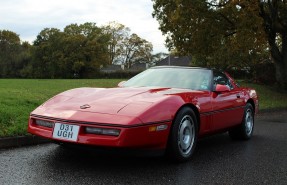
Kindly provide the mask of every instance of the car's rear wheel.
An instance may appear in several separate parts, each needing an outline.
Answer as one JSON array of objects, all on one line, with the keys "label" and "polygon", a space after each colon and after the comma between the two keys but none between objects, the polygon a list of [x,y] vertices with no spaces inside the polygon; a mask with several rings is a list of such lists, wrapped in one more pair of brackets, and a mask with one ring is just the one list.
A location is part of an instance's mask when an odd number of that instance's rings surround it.
[{"label": "car's rear wheel", "polygon": [[249,103],[247,103],[245,107],[245,109],[243,119],[240,125],[234,128],[229,131],[229,135],[232,139],[236,139],[247,140],[251,138],[253,134],[254,126],[254,113],[253,106]]},{"label": "car's rear wheel", "polygon": [[197,141],[198,129],[198,125],[196,117],[194,112],[191,108],[187,107],[183,107],[178,113],[174,120],[171,130],[168,146],[168,153],[171,158],[177,161],[184,161],[190,159],[190,158],[194,152]]}]

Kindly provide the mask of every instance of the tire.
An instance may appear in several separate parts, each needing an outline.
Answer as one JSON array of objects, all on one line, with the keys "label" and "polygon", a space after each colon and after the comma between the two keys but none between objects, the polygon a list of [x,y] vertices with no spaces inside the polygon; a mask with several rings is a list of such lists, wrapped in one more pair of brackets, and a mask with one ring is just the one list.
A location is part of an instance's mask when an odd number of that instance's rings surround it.
[{"label": "tire", "polygon": [[232,139],[241,140],[248,140],[252,137],[254,128],[254,111],[253,106],[249,103],[247,103],[245,107],[244,114],[242,121],[240,125],[234,128],[229,131],[229,135]]},{"label": "tire", "polygon": [[191,157],[194,152],[196,146],[198,133],[198,125],[196,117],[194,112],[191,108],[187,107],[183,107],[178,113],[175,118],[172,126],[167,149],[169,157],[176,161],[185,161],[191,158]]}]

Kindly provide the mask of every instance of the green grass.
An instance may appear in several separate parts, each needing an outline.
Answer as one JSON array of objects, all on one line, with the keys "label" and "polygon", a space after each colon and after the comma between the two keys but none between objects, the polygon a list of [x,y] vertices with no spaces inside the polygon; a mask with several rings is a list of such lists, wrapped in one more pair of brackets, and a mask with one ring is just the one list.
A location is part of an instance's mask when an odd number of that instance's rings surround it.
[{"label": "green grass", "polygon": [[[76,79],[72,80],[46,80],[24,79],[0,79],[0,137],[14,136],[19,135],[26,135],[28,119],[30,112],[49,98],[63,91],[74,88],[81,87],[114,87],[122,80],[118,79],[98,79],[80,80]],[[287,108],[287,93],[277,93],[274,89],[261,85],[246,83],[240,83],[244,86],[254,87],[258,92],[260,100],[260,109],[266,109]]]},{"label": "green grass", "polygon": [[8,136],[23,135],[27,135],[27,127],[28,119],[30,112],[40,105],[45,101],[55,95],[63,91],[74,88],[81,87],[115,87],[122,80],[118,79],[97,79],[81,80],[77,79],[69,80],[46,80],[24,79],[0,79],[0,137]]},{"label": "green grass", "polygon": [[259,97],[259,110],[274,109],[287,108],[287,93],[285,92],[276,92],[276,88],[271,87],[257,84],[252,83],[240,82],[241,86],[250,87],[254,88],[256,91]]}]

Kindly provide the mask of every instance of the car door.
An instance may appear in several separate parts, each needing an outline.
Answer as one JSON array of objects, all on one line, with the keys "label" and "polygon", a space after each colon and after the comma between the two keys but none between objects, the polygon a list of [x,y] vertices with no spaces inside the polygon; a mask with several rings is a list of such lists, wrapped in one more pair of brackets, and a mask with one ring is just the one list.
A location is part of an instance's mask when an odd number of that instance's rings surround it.
[{"label": "car door", "polygon": [[222,92],[217,92],[213,91],[211,100],[213,109],[212,120],[213,130],[218,130],[230,127],[240,123],[241,122],[244,109],[244,101],[243,97],[240,93],[240,89],[236,87],[224,73],[218,71],[214,71],[213,73],[214,87],[218,84],[223,85],[227,85],[225,86],[229,87],[230,91]]}]

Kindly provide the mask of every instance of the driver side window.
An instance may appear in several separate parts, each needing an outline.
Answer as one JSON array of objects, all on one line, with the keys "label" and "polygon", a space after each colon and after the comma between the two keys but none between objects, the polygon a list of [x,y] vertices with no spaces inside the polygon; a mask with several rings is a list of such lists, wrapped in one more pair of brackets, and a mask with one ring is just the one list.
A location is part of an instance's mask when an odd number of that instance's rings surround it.
[{"label": "driver side window", "polygon": [[228,78],[224,73],[220,72],[214,71],[214,85],[220,84],[221,85],[225,85],[229,87],[231,89],[233,89],[234,88],[232,84],[230,82]]}]

